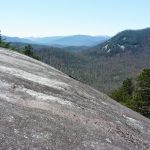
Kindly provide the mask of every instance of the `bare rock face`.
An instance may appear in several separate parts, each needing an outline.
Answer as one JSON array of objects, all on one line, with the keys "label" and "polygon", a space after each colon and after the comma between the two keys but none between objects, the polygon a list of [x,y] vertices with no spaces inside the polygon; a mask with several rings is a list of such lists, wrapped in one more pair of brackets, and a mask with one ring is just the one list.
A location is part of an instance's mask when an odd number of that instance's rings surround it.
[{"label": "bare rock face", "polygon": [[150,120],[131,110],[119,104],[103,94],[86,85],[74,80],[63,73],[45,64],[28,57],[9,50],[0,48],[0,149],[3,150],[150,150]]}]

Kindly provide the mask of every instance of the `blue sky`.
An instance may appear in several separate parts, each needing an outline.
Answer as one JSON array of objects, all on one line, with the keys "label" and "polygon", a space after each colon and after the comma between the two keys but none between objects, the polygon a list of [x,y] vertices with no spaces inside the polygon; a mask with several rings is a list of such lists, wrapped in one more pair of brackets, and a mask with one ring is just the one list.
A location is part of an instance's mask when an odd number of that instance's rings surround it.
[{"label": "blue sky", "polygon": [[150,0],[0,0],[0,28],[3,34],[11,36],[19,36],[21,37],[36,36],[40,37],[45,36],[72,35],[76,34],[95,35],[108,35],[112,36],[121,31],[127,29],[139,29],[143,28],[150,27]]}]

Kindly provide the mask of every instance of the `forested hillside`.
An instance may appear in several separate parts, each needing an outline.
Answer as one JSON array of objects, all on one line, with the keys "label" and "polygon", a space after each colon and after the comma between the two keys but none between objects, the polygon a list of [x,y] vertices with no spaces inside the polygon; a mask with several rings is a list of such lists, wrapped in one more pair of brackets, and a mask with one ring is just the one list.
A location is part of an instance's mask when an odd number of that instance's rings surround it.
[{"label": "forested hillside", "polygon": [[[82,50],[77,51],[77,46],[75,47],[76,51],[69,50],[69,47],[65,49],[66,48],[58,48],[40,45],[32,45],[34,54],[40,58],[44,62],[64,72],[73,78],[88,84],[101,91],[108,93],[113,90],[121,86],[121,84],[127,77],[131,77],[135,78],[135,77],[142,69],[150,67],[150,29],[140,30],[134,31],[130,30],[124,31],[111,38],[111,39],[95,47],[86,50]],[[17,43],[14,45],[22,49],[26,44]]]},{"label": "forested hillside", "polygon": [[90,85],[101,91],[106,92],[106,93],[120,86],[123,80],[130,76],[134,78],[137,74],[139,72],[143,69],[149,67],[150,67],[149,54],[149,53],[144,51],[139,54],[130,54],[126,53],[119,55],[118,55],[111,57],[107,57],[103,56],[96,58],[86,56],[82,55],[74,54],[60,50],[62,51],[55,51],[55,47],[50,49],[44,49],[39,51],[35,51],[36,55],[40,56],[42,61],[43,61],[70,75],[74,78]]},{"label": "forested hillside", "polygon": [[[42,57],[42,61],[43,61],[59,69],[75,78],[96,88],[97,89],[106,93],[110,92],[110,91],[119,87],[124,79],[125,79],[129,76],[134,78],[142,69],[150,67],[150,41],[149,43],[150,37],[150,29],[143,29],[145,30],[131,31],[124,31],[118,34],[114,37],[106,42],[93,48],[87,50],[79,51],[78,53],[68,52],[62,49],[50,48],[45,49],[41,48],[37,50],[38,49],[34,49],[36,54]],[[125,49],[123,51],[122,39],[126,41],[124,45]],[[106,43],[110,43],[107,47]],[[111,50],[109,50],[109,46],[110,46]],[[121,47],[118,49],[115,47]],[[117,46],[120,44],[122,46]],[[136,43],[136,48],[134,47]],[[108,54],[108,49],[110,52]]]},{"label": "forested hillside", "polygon": [[113,37],[109,40],[92,48],[91,48],[85,52],[89,55],[99,56],[101,55],[110,56],[122,53],[127,53],[125,52],[132,53],[137,53],[142,51],[149,50],[150,46],[150,28],[146,28],[148,29],[136,30],[126,30],[117,34],[117,35]]}]

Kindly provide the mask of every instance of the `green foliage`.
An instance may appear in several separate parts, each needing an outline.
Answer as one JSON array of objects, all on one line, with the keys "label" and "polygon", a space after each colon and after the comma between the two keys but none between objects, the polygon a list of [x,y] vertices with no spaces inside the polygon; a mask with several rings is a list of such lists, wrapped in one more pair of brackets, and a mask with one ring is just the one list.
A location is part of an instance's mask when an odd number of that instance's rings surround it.
[{"label": "green foliage", "polygon": [[138,74],[137,81],[137,86],[135,91],[134,98],[135,110],[147,117],[150,118],[150,69],[144,69],[142,73],[139,76]]},{"label": "green foliage", "polygon": [[10,43],[6,42],[5,43],[5,39],[3,39],[1,33],[1,29],[0,32],[0,47],[7,48],[11,48]]},{"label": "green foliage", "polygon": [[6,48],[10,48],[10,43],[8,43],[3,40],[0,42],[0,47]]},{"label": "green foliage", "polygon": [[24,47],[24,54],[31,57],[33,56],[33,52],[32,51],[33,49],[31,45],[28,45]]},{"label": "green foliage", "polygon": [[119,89],[115,90],[112,92],[111,91],[110,97],[111,97],[120,103],[122,103],[122,104],[131,108],[133,108],[132,103],[133,103],[132,98],[133,93],[134,89],[133,82],[131,78],[127,78],[127,79],[123,81],[122,85]]},{"label": "green foliage", "polygon": [[40,60],[41,60],[39,56],[38,56],[33,53],[33,49],[31,45],[28,45],[23,48],[20,48],[14,45],[9,44],[11,43],[5,42],[5,39],[2,38],[1,31],[0,32],[0,47],[6,48],[19,52],[24,54],[35,59]]},{"label": "green foliage", "polygon": [[23,54],[24,54],[35,59],[40,60],[40,57],[39,57],[33,53],[33,48],[30,44],[26,46],[25,46],[23,50]]},{"label": "green foliage", "polygon": [[150,118],[150,69],[144,69],[141,74],[138,75],[135,82],[136,83],[134,87],[133,81],[129,78],[128,77],[125,81],[124,79],[122,86],[118,89],[112,92],[111,92],[110,96],[117,101],[130,108],[136,111],[149,118]]},{"label": "green foliage", "polygon": [[132,96],[132,95],[134,88],[133,83],[131,78],[127,78],[127,79],[123,81],[123,85],[122,86],[123,90],[127,95]]},{"label": "green foliage", "polygon": [[9,43],[6,43],[2,37],[1,33],[1,29],[0,32],[0,47],[7,48],[9,47]]}]

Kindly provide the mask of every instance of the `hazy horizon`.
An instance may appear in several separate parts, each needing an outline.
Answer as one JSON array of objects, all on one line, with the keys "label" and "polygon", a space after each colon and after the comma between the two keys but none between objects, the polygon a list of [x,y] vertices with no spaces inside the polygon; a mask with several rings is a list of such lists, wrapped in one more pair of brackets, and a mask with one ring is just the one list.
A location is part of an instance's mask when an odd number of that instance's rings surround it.
[{"label": "hazy horizon", "polygon": [[81,34],[67,35],[51,35],[47,36],[49,35],[43,36],[45,35],[41,36],[33,36],[35,35],[31,36],[26,36],[24,37],[20,36],[6,35],[5,35],[2,33],[3,36],[14,37],[25,38],[29,38],[27,39],[32,38],[41,38],[54,37],[63,37],[76,36],[87,36],[98,37],[105,36],[103,37],[107,36],[105,37],[112,37],[108,35],[89,35]]},{"label": "hazy horizon", "polygon": [[0,0],[2,8],[1,7],[0,20],[1,18],[0,27],[3,35],[14,37],[20,37],[24,38],[29,37],[41,37],[62,36],[81,35],[102,36],[100,35],[109,36],[113,36],[119,32],[128,29],[132,29],[134,30],[146,28],[150,26],[150,19],[149,21],[150,10],[149,12],[150,1],[144,0],[140,1],[134,0],[112,0],[114,1],[106,0],[60,0],[45,0],[41,1],[33,0],[12,0],[14,1],[6,0]]},{"label": "hazy horizon", "polygon": [[9,35],[5,35],[2,33],[3,36],[13,37],[24,38],[28,39],[33,38],[41,38],[56,37],[62,37],[77,36],[87,36],[98,37],[102,37],[100,36],[105,37],[110,37],[110,38],[118,34],[123,31],[127,30],[131,30],[135,31],[133,30],[137,31],[135,30],[141,30],[145,29],[150,28],[150,27],[144,27],[146,28],[132,29],[125,29],[118,32],[113,35],[96,35],[82,34],[74,34],[70,35],[72,34],[68,35],[51,35],[47,36],[49,35],[43,36],[45,35],[41,36],[33,36],[35,35],[31,36],[23,36],[25,37],[21,36],[17,36]]}]

